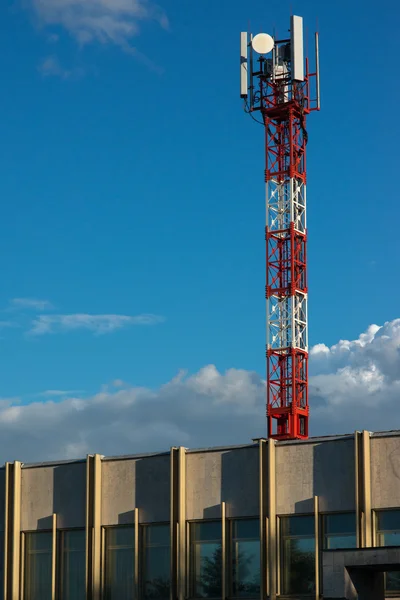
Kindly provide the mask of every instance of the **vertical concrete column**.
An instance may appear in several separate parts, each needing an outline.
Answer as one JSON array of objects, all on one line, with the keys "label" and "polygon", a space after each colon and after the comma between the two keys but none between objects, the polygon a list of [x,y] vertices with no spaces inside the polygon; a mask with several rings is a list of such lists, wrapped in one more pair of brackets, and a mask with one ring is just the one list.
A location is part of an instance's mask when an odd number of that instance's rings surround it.
[{"label": "vertical concrete column", "polygon": [[177,570],[179,558],[178,533],[179,522],[178,517],[179,501],[179,450],[175,447],[171,447],[170,452],[170,583],[170,600],[175,600],[178,595],[178,575]]},{"label": "vertical concrete column", "polygon": [[277,552],[276,495],[276,458],[275,454],[276,446],[275,440],[269,438],[268,443],[268,515],[269,529],[268,552],[269,589],[269,600],[276,600],[277,592],[278,559]]},{"label": "vertical concrete column", "polygon": [[319,523],[319,500],[318,496],[314,496],[314,518],[315,540],[315,599],[319,600],[320,596],[320,546]]},{"label": "vertical concrete column", "polygon": [[140,552],[139,545],[139,509],[135,507],[134,512],[134,576],[135,594],[135,598],[139,598],[139,550]]},{"label": "vertical concrete column", "polygon": [[10,597],[8,584],[9,580],[9,559],[11,534],[10,523],[9,521],[10,517],[10,492],[11,470],[11,464],[7,462],[5,465],[5,492],[4,505],[5,509],[4,516],[4,565],[3,588],[3,594],[4,600],[6,600]]},{"label": "vertical concrete column", "polygon": [[87,600],[100,600],[101,584],[101,479],[102,457],[99,454],[87,456],[86,475],[86,596]]},{"label": "vertical concrete column", "polygon": [[53,513],[52,520],[52,565],[51,588],[51,600],[56,600],[56,572],[57,564],[56,566],[57,544],[57,515]]},{"label": "vertical concrete column", "polygon": [[362,513],[360,499],[361,486],[360,483],[361,476],[360,459],[360,432],[356,431],[354,433],[354,458],[355,480],[354,484],[355,488],[355,502],[356,524],[356,540],[357,548],[363,547],[362,524]]},{"label": "vertical concrete column", "polygon": [[359,548],[371,547],[373,538],[372,531],[373,522],[372,513],[371,469],[371,455],[370,432],[365,431],[361,432],[355,432],[355,461],[356,483],[356,492],[355,496],[356,508],[357,534],[357,544]]},{"label": "vertical concrete column", "polygon": [[226,504],[223,500],[221,503],[221,526],[222,548],[221,547],[222,555],[222,559],[221,563],[222,573],[222,587],[221,596],[223,600],[227,597],[227,550],[226,546],[227,536],[227,531],[226,508]]},{"label": "vertical concrete column", "polygon": [[371,451],[370,432],[364,430],[362,433],[362,471],[363,475],[362,479],[363,487],[363,499],[364,521],[364,530],[363,534],[364,540],[364,547],[372,547],[372,502],[371,479]]},{"label": "vertical concrete column", "polygon": [[266,525],[268,518],[268,487],[267,483],[268,477],[268,467],[267,444],[266,439],[259,439],[259,513],[260,555],[260,572],[261,576],[260,585],[260,600],[264,600],[265,597],[269,595],[269,571],[266,558],[267,554],[267,534],[268,534]]},{"label": "vertical concrete column", "polygon": [[178,600],[185,600],[187,587],[187,567],[186,558],[189,547],[187,546],[186,523],[186,450],[183,446],[178,449],[179,455],[179,471],[178,504],[178,545],[179,549],[178,574]]},{"label": "vertical concrete column", "polygon": [[11,467],[11,483],[10,487],[11,495],[11,510],[12,510],[10,531],[11,535],[11,559],[11,592],[10,596],[11,600],[19,600],[20,596],[20,547],[21,531],[20,532],[21,519],[21,462],[15,461]]}]

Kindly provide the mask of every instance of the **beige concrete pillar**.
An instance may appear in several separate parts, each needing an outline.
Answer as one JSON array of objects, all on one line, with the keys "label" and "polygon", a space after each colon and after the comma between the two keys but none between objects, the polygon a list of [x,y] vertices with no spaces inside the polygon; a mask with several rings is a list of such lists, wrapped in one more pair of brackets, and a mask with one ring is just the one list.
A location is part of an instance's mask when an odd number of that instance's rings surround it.
[{"label": "beige concrete pillar", "polygon": [[268,552],[269,589],[269,600],[276,600],[278,588],[278,583],[279,571],[277,529],[276,504],[276,461],[275,452],[276,446],[275,440],[269,438],[268,443],[268,517],[269,529]]},{"label": "beige concrete pillar", "polygon": [[101,525],[101,479],[102,459],[101,455],[87,455],[86,474],[86,594],[87,600],[101,600],[101,540],[102,536]]}]

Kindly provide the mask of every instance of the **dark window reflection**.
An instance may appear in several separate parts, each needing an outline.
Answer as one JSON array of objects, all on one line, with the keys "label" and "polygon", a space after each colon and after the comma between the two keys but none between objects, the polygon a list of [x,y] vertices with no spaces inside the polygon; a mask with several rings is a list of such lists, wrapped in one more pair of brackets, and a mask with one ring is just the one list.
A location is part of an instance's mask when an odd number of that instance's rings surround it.
[{"label": "dark window reflection", "polygon": [[134,527],[131,526],[127,527],[115,527],[106,529],[105,570],[105,600],[131,600],[135,597],[134,574],[134,542],[135,536]]},{"label": "dark window reflection", "polygon": [[336,513],[338,514],[324,515],[323,518],[323,541],[324,549],[335,549],[356,548],[356,518],[355,513]]},{"label": "dark window reflection", "polygon": [[142,574],[143,580],[142,585],[145,599],[168,599],[170,592],[170,525],[150,525],[143,528],[143,570]]},{"label": "dark window reflection", "polygon": [[52,575],[52,532],[35,532],[25,534],[25,551],[24,596],[24,600],[51,600]]},{"label": "dark window reflection", "polygon": [[[377,546],[400,546],[400,511],[396,510],[388,510],[377,513]],[[400,593],[400,571],[390,572],[385,574],[386,584],[386,589],[387,591]]]},{"label": "dark window reflection", "polygon": [[4,596],[4,533],[2,530],[0,533],[0,600],[3,600]]},{"label": "dark window reflection", "polygon": [[60,561],[61,583],[61,600],[85,600],[85,530],[61,531],[60,547],[61,551]]},{"label": "dark window reflection", "polygon": [[190,559],[191,563],[191,580],[192,596],[196,598],[220,598],[222,593],[222,530],[220,521],[197,523],[191,523],[191,555]]},{"label": "dark window reflection", "polygon": [[305,516],[281,518],[281,553],[282,593],[287,595],[296,594],[313,594],[315,591],[315,556],[314,517]]},{"label": "dark window reflection", "polygon": [[250,597],[259,595],[260,591],[260,550],[259,527],[259,519],[252,519],[250,520],[240,520],[231,522],[231,560],[232,588],[231,592],[233,597]]}]

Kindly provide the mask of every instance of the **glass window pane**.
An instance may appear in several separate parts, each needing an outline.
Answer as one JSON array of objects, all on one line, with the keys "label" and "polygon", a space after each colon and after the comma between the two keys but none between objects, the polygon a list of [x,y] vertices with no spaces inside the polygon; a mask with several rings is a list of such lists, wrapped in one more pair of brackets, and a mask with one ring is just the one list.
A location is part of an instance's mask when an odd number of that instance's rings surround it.
[{"label": "glass window pane", "polygon": [[312,516],[296,516],[292,517],[286,517],[281,519],[281,531],[284,536],[307,536],[314,535],[315,526],[314,517]]},{"label": "glass window pane", "polygon": [[323,524],[324,538],[323,543],[325,549],[356,548],[356,522],[355,513],[337,513],[339,514],[324,515],[323,520]]},{"label": "glass window pane", "polygon": [[190,568],[192,595],[196,598],[220,598],[222,593],[222,547],[221,540],[222,530],[220,521],[215,522],[191,523],[191,570]]},{"label": "glass window pane", "polygon": [[234,538],[248,539],[252,539],[259,538],[259,519],[246,519],[242,520],[232,521],[232,534]]},{"label": "glass window pane", "polygon": [[231,521],[231,565],[230,567],[232,587],[231,592],[232,597],[250,597],[259,595],[260,589],[260,550],[259,527],[259,519],[248,519]]},{"label": "glass window pane", "polygon": [[343,536],[338,535],[334,536],[325,536],[325,542],[324,549],[341,549],[356,548],[356,535],[347,535]]},{"label": "glass window pane", "polygon": [[386,574],[386,590],[392,592],[399,592],[400,590],[400,572],[389,572],[387,573]]},{"label": "glass window pane", "polygon": [[191,526],[192,539],[198,541],[210,541],[217,540],[221,539],[222,533],[222,526],[220,521],[209,521],[211,522],[196,523],[192,523]]},{"label": "glass window pane", "polygon": [[25,534],[25,547],[24,600],[51,600],[52,561],[52,532],[35,532]]},{"label": "glass window pane", "polygon": [[[314,521],[314,517],[291,517],[281,519],[281,532],[282,563],[281,567],[282,579],[282,590],[283,594],[313,594],[315,590],[315,552]],[[310,537],[305,537],[307,532]],[[293,534],[296,532],[297,536]]]},{"label": "glass window pane", "polygon": [[4,591],[3,587],[4,583],[4,533],[2,530],[0,533],[0,600],[3,600],[4,596]]},{"label": "glass window pane", "polygon": [[168,599],[170,592],[170,529],[169,525],[152,525],[144,527],[143,536],[143,585],[144,597],[147,599]]},{"label": "glass window pane", "polygon": [[85,600],[85,530],[75,530],[73,531],[61,531],[61,600]]},{"label": "glass window pane", "polygon": [[356,528],[356,520],[355,513],[339,513],[337,514],[327,515],[326,514],[324,518],[325,522],[325,533],[329,535],[334,534],[355,534]]},{"label": "glass window pane", "polygon": [[134,537],[135,539],[134,527],[114,527],[106,530],[105,573],[105,596],[106,600],[132,600],[134,597]]},{"label": "glass window pane", "polygon": [[379,545],[386,546],[400,546],[400,530],[399,532],[395,532],[391,533],[391,532],[380,533],[379,536]]},{"label": "glass window pane", "polygon": [[232,560],[232,595],[235,597],[250,597],[259,595],[260,591],[260,540],[236,542],[233,543]]},{"label": "glass window pane", "polygon": [[378,530],[381,531],[400,530],[400,510],[390,510],[388,511],[382,511],[377,514],[378,518]]},{"label": "glass window pane", "polygon": [[[377,544],[381,546],[400,546],[400,510],[388,510],[388,511],[377,512]],[[393,592],[400,592],[400,572],[387,572],[385,577],[386,581],[386,590]]]}]

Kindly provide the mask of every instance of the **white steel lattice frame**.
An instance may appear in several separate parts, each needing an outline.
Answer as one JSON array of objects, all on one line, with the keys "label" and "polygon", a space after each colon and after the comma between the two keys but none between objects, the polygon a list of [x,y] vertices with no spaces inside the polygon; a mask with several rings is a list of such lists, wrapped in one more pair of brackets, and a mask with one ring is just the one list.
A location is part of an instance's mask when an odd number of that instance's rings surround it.
[{"label": "white steel lattice frame", "polygon": [[[267,297],[267,349],[282,350],[289,347],[297,348],[307,352],[308,348],[307,306],[308,294],[300,289],[295,289],[293,296],[280,292]],[[302,180],[291,177],[288,181],[280,183],[273,179],[267,182],[267,227],[270,233],[276,235],[272,240],[286,240],[292,224],[295,233],[306,235],[306,186]],[[268,279],[274,281],[275,277],[280,275],[277,268],[269,264]],[[274,253],[270,238],[269,242],[270,248],[266,250],[270,258]],[[290,263],[292,258],[289,254],[285,260]]]}]

